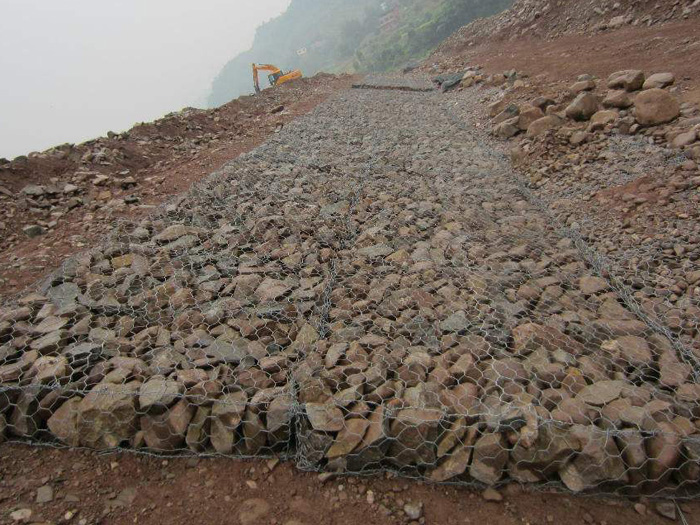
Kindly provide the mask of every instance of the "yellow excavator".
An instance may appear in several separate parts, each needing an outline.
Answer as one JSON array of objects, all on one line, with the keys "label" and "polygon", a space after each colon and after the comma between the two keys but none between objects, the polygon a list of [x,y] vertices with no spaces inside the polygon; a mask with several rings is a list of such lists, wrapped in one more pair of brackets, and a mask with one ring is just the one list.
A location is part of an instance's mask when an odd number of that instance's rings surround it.
[{"label": "yellow excavator", "polygon": [[257,65],[253,62],[252,66],[255,91],[258,95],[261,91],[258,72],[261,71],[267,71],[271,73],[268,76],[269,83],[272,87],[281,85],[294,80],[302,78],[304,74],[299,70],[295,70],[285,73],[274,65],[266,64]]}]

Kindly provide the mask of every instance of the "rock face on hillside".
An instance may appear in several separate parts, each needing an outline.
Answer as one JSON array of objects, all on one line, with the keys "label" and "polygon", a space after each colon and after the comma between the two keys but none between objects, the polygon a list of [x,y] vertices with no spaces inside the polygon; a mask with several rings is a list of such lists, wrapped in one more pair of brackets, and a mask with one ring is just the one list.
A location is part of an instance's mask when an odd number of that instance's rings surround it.
[{"label": "rock face on hillside", "polygon": [[[560,482],[572,492],[697,484],[700,392],[694,378],[699,363],[685,345],[699,336],[691,312],[681,311],[683,333],[641,314],[632,292],[616,276],[601,270],[583,241],[565,227],[528,191],[502,155],[495,154],[500,144],[471,124],[484,109],[480,102],[455,93],[354,90],[326,104],[146,219],[121,224],[106,242],[72,258],[34,291],[0,309],[0,413],[7,421],[7,436],[105,449],[124,447],[171,453],[177,451],[244,456],[294,453],[303,467],[357,473],[388,467],[433,480],[495,485],[511,479],[523,483]],[[550,104],[538,100],[513,118],[538,122]],[[367,86],[390,84],[380,78],[367,80]]]}]

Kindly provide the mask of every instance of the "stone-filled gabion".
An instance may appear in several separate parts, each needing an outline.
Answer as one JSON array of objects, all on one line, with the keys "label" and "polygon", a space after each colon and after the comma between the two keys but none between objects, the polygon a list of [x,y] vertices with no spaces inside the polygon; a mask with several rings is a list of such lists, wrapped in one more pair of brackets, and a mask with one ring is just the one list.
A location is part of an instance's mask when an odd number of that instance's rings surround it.
[{"label": "stone-filled gabion", "polygon": [[121,447],[153,451],[244,456],[294,455],[302,468],[358,473],[388,469],[438,482],[496,484],[510,480],[525,483],[561,483],[572,492],[692,490],[700,478],[700,391],[695,364],[670,333],[638,316],[624,291],[590,265],[580,246],[522,191],[515,176],[477,130],[454,121],[452,97],[437,93],[355,90],[340,94],[256,150],[236,160],[145,221],[115,225],[114,234],[101,246],[72,258],[34,293],[23,295],[0,311],[0,408],[4,436],[102,449]]}]

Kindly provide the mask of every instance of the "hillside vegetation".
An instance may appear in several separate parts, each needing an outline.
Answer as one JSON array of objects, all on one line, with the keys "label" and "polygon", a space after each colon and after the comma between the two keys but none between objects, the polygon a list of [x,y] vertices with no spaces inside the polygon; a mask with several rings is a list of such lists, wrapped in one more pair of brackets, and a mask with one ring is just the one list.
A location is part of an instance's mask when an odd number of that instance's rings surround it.
[{"label": "hillside vegetation", "polygon": [[479,17],[489,16],[512,5],[512,0],[393,0],[293,0],[287,11],[259,28],[251,49],[228,62],[214,81],[209,99],[210,106],[219,106],[232,98],[252,92],[251,63],[272,63],[285,70],[300,68],[305,75],[312,75],[320,71],[335,72],[380,72],[400,67],[424,57],[455,30]]}]

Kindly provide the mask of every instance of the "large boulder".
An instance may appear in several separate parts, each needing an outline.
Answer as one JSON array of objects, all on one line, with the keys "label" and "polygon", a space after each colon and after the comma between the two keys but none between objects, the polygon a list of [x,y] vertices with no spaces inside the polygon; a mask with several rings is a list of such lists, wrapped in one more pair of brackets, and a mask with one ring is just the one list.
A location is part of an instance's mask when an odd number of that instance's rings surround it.
[{"label": "large boulder", "polygon": [[558,128],[562,125],[563,121],[558,115],[548,115],[538,119],[531,123],[527,130],[527,137],[536,137],[541,135],[550,130]]},{"label": "large boulder", "polygon": [[398,412],[391,426],[391,434],[395,439],[389,451],[390,456],[399,466],[410,465],[424,465],[433,464],[436,460],[437,442],[443,415],[440,410],[432,409],[409,408]]},{"label": "large boulder", "polygon": [[570,85],[569,91],[573,94],[577,94],[583,91],[591,91],[596,88],[596,84],[594,80],[590,79],[586,79],[584,80],[580,80],[575,83],[571,86]]},{"label": "large boulder", "polygon": [[343,419],[343,415],[340,409],[332,403],[306,403],[306,413],[313,429],[317,431],[326,432],[337,432],[343,430],[345,423]]},{"label": "large boulder", "polygon": [[668,92],[661,89],[649,89],[639,94],[635,100],[635,113],[637,122],[644,126],[651,126],[663,124],[671,121],[677,118],[680,114],[680,105],[676,98]]},{"label": "large boulder", "polygon": [[517,125],[520,130],[524,131],[528,130],[528,129],[533,122],[544,117],[543,111],[539,108],[533,106],[525,105],[520,108],[520,113]]},{"label": "large boulder", "polygon": [[568,117],[574,120],[581,121],[588,121],[598,110],[598,98],[593,93],[587,92],[583,92],[578,95],[570,105],[566,108],[565,112]]},{"label": "large boulder", "polygon": [[631,95],[627,92],[623,90],[614,90],[608,92],[602,103],[604,107],[611,108],[625,109],[630,107],[635,103]]},{"label": "large boulder", "polygon": [[636,91],[642,88],[645,81],[645,76],[643,72],[639,70],[624,70],[613,73],[608,80],[608,87],[611,89],[624,89],[627,91]]},{"label": "large boulder", "polygon": [[622,455],[615,441],[604,431],[594,426],[575,425],[570,432],[571,439],[578,441],[581,445],[580,451],[574,460],[561,467],[559,471],[560,478],[569,490],[576,492],[593,489],[602,483],[607,482],[625,483],[629,480],[627,468],[622,459]]},{"label": "large boulder", "polygon": [[604,129],[607,125],[615,122],[619,117],[619,113],[614,110],[604,110],[596,112],[591,118],[590,123],[588,129],[590,131],[598,131]]},{"label": "large boulder", "polygon": [[675,76],[671,73],[658,73],[654,74],[647,78],[643,85],[643,90],[654,89],[660,89],[672,85],[675,81]]},{"label": "large boulder", "polygon": [[78,431],[81,445],[97,449],[114,448],[133,437],[137,430],[137,413],[136,402],[141,383],[133,381],[122,385],[103,383],[97,385],[90,391],[79,405],[78,426]]},{"label": "large boulder", "polygon": [[68,446],[75,447],[79,446],[80,442],[80,436],[78,431],[79,413],[79,408],[82,398],[78,397],[74,397],[64,402],[54,413],[49,419],[47,423],[48,427],[52,434]]},{"label": "large boulder", "polygon": [[144,433],[144,439],[149,448],[155,451],[175,451],[185,443],[185,437],[188,427],[195,413],[195,407],[189,404],[186,399],[182,399],[167,411],[161,414],[143,416],[140,421],[141,429]]},{"label": "large boulder", "polygon": [[477,440],[474,446],[472,463],[469,472],[472,477],[477,480],[488,485],[494,485],[502,478],[508,460],[509,454],[505,440],[500,433],[489,433],[482,436]]},{"label": "large boulder", "polygon": [[246,393],[241,391],[225,394],[215,402],[212,408],[210,438],[212,445],[217,452],[221,454],[231,454],[237,441],[236,431],[242,421],[245,412],[248,399]]},{"label": "large boulder", "polygon": [[141,386],[139,394],[139,403],[141,410],[146,411],[152,408],[158,408],[163,409],[168,407],[174,403],[184,390],[184,386],[178,382],[161,376],[155,376],[150,379]]},{"label": "large boulder", "polygon": [[518,125],[519,117],[514,118],[506,121],[499,124],[495,127],[493,131],[495,135],[501,138],[510,138],[518,134],[521,130]]}]

